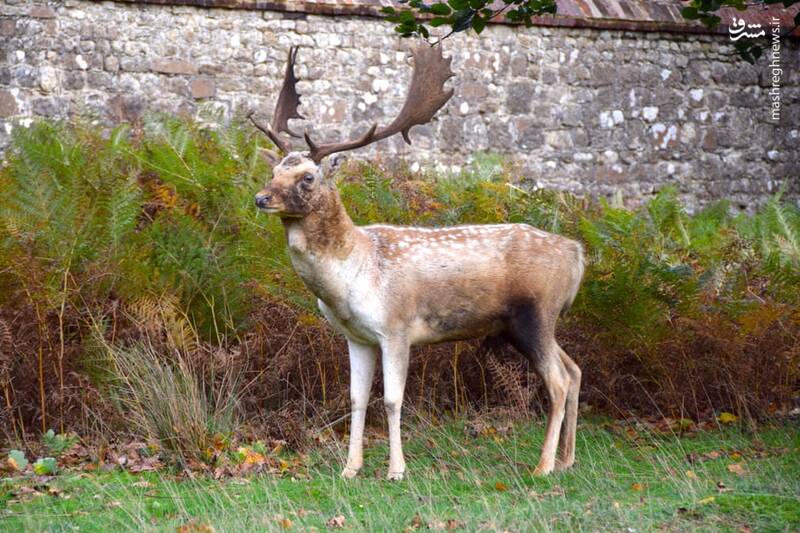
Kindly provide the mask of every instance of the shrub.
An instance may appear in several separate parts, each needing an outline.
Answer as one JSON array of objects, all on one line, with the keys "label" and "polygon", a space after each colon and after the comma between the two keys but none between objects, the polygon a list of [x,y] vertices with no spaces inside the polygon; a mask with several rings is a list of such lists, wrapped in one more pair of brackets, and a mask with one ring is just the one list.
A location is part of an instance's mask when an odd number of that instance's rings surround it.
[{"label": "shrub", "polygon": [[169,357],[157,352],[150,343],[137,343],[129,346],[117,346],[107,345],[108,355],[113,364],[115,378],[112,393],[119,403],[133,433],[159,442],[162,448],[170,453],[183,465],[212,462],[238,427],[238,401],[241,391],[239,377],[235,370],[223,369],[220,375],[210,375],[184,352],[176,351]]},{"label": "shrub", "polygon": [[[260,137],[244,126],[154,118],[137,130],[123,125],[105,136],[92,126],[39,123],[17,130],[0,171],[0,374],[2,427],[19,437],[37,427],[91,427],[98,419],[115,426],[113,398],[122,398],[126,419],[142,420],[140,431],[173,444],[186,460],[199,458],[216,432],[226,432],[235,403],[253,420],[286,419],[287,408],[300,417],[335,417],[347,409],[347,362],[344,345],[316,312],[315,300],[291,269],[279,221],[256,211],[251,200],[269,172],[259,155]],[[666,189],[635,210],[545,190],[528,191],[518,183],[519,172],[496,157],[479,154],[470,169],[456,175],[419,174],[362,163],[347,163],[337,175],[343,198],[356,223],[382,222],[433,225],[468,223],[525,222],[584,241],[589,262],[583,288],[559,332],[563,345],[585,369],[583,399],[604,410],[678,413],[696,417],[715,407],[758,415],[786,408],[797,391],[800,356],[800,210],[776,196],[754,215],[734,215],[725,201],[688,215],[673,190]],[[512,364],[497,353],[490,360],[480,355],[477,342],[420,348],[412,361],[408,400],[441,411],[459,412],[472,407],[519,404],[541,397],[527,363]],[[241,382],[253,383],[244,396],[219,385],[220,375],[207,371],[220,356]],[[144,413],[144,405],[157,405],[159,413]],[[168,429],[182,427],[177,438]]]}]

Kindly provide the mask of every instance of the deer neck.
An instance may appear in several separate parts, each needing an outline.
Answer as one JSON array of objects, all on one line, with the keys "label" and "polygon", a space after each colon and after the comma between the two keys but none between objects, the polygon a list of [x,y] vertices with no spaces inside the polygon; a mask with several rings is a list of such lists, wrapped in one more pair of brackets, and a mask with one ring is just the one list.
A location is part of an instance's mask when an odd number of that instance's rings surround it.
[{"label": "deer neck", "polygon": [[308,258],[327,258],[343,260],[350,255],[358,240],[356,227],[352,220],[347,213],[336,190],[332,189],[329,193],[323,196],[319,205],[308,215],[299,219],[283,218],[283,223],[290,252],[294,255],[298,255]]}]

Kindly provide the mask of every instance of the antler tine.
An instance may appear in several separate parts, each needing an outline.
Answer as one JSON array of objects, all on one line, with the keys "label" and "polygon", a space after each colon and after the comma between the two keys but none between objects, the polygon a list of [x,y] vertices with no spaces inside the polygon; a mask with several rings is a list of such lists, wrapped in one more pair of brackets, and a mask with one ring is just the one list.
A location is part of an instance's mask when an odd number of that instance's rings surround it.
[{"label": "antler tine", "polygon": [[411,81],[405,102],[398,116],[385,128],[377,129],[377,124],[373,125],[367,133],[358,139],[346,142],[316,145],[306,131],[305,140],[309,147],[311,159],[318,163],[325,157],[333,153],[359,148],[389,137],[400,132],[405,140],[410,145],[409,130],[415,125],[421,125],[430,121],[452,96],[454,91],[444,89],[444,83],[454,75],[450,67],[452,58],[443,58],[441,47],[420,46],[411,51],[415,62]]},{"label": "antler tine", "polygon": [[318,145],[311,140],[308,130],[304,130],[304,137],[310,151],[310,155],[311,159],[318,163],[325,157],[333,153],[355,149],[374,142],[375,133],[377,128],[377,124],[373,124],[367,132],[359,138],[352,141],[341,143]]},{"label": "antler tine", "polygon": [[289,49],[282,87],[279,93],[271,123],[265,126],[256,121],[252,111],[247,115],[255,126],[269,137],[272,141],[282,152],[290,152],[290,146],[278,136],[279,132],[284,132],[294,137],[300,137],[300,135],[292,131],[287,124],[289,120],[295,118],[303,118],[297,110],[300,103],[300,96],[296,89],[297,79],[294,72],[294,68],[299,47],[294,46]]},{"label": "antler tine", "polygon": [[250,111],[247,116],[253,124],[258,129],[268,136],[268,137],[276,146],[280,150],[285,153],[289,153],[289,146],[281,139],[280,139],[276,133],[272,131],[270,125],[265,126],[259,123],[254,117],[254,112]]}]

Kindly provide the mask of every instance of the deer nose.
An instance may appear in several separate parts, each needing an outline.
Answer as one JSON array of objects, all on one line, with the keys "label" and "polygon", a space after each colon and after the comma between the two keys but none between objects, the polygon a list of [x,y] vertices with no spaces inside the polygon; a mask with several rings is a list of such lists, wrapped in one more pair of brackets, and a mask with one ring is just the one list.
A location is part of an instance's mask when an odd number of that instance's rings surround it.
[{"label": "deer nose", "polygon": [[255,196],[255,202],[257,207],[262,208],[266,208],[268,205],[272,197],[272,195],[268,193],[260,193]]}]

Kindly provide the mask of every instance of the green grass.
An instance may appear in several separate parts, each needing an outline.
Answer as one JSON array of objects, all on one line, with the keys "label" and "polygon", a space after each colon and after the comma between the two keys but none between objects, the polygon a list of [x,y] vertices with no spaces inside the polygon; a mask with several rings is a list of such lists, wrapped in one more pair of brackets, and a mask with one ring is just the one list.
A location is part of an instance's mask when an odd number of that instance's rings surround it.
[{"label": "green grass", "polygon": [[[24,495],[21,486],[35,486],[35,480],[6,479],[0,486],[0,530],[172,530],[184,524],[208,525],[218,531],[283,529],[282,519],[290,519],[292,530],[327,529],[326,521],[339,514],[345,517],[345,530],[402,530],[407,527],[444,527],[453,519],[465,529],[591,531],[603,529],[632,531],[663,530],[739,530],[746,526],[756,531],[783,531],[800,529],[800,428],[797,423],[769,426],[755,436],[730,428],[680,437],[639,431],[636,426],[596,421],[582,424],[577,435],[579,464],[573,471],[544,478],[533,477],[528,466],[536,464],[544,427],[538,423],[516,423],[509,434],[469,436],[462,420],[439,425],[419,421],[406,428],[408,479],[398,483],[383,481],[388,447],[379,434],[370,439],[361,478],[349,482],[337,477],[345,452],[343,444],[322,445],[309,454],[307,476],[287,477],[264,475],[243,480],[183,479],[164,472],[133,475],[119,470],[99,473],[65,472],[45,483],[38,481],[39,496]],[[686,455],[700,456],[714,451],[722,453],[716,458],[690,464]],[[744,464],[743,475],[727,470],[730,464]]]}]

